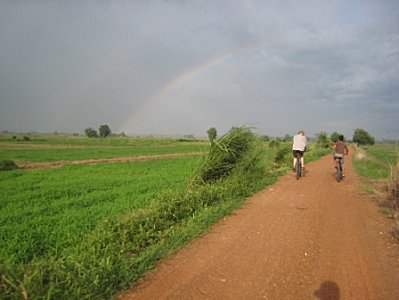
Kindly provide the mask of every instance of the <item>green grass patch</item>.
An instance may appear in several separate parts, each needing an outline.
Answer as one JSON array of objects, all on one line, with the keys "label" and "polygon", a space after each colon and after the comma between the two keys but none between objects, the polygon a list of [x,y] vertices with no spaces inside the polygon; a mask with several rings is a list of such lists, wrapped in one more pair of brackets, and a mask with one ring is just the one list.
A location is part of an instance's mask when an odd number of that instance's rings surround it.
[{"label": "green grass patch", "polygon": [[358,149],[353,162],[356,173],[363,177],[362,184],[363,189],[370,194],[377,195],[376,199],[382,213],[387,217],[394,220],[392,233],[395,238],[399,239],[399,191],[399,185],[398,181],[399,175],[399,164],[398,160],[399,156],[399,150],[398,146],[392,145],[384,145],[378,144],[373,146]]},{"label": "green grass patch", "polygon": [[83,236],[95,228],[102,221],[128,211],[136,210],[148,206],[158,193],[171,189],[180,189],[187,185],[187,181],[199,158],[178,158],[180,159],[153,160],[130,163],[75,166],[65,166],[59,169],[25,172],[21,171],[0,173],[0,242],[2,246],[0,250],[1,257],[5,257],[9,260],[17,263],[30,261],[34,257],[38,257],[50,253],[57,253],[66,247],[79,242]]},{"label": "green grass patch", "polygon": [[209,148],[209,144],[203,143],[175,143],[173,144],[164,145],[160,144],[151,146],[145,145],[141,145],[117,147],[95,147],[91,146],[86,148],[85,147],[79,148],[40,148],[28,147],[15,149],[7,147],[0,147],[0,157],[3,159],[11,160],[19,162],[50,162],[66,160],[65,161],[95,159],[103,159],[121,157],[167,154],[176,153],[202,152]]},{"label": "green grass patch", "polygon": [[356,155],[353,161],[353,165],[358,175],[372,179],[384,179],[388,178],[390,171],[390,166],[394,165],[398,157],[399,150],[397,146],[393,145],[385,145],[378,144],[359,151],[364,151],[366,155],[360,159]]}]

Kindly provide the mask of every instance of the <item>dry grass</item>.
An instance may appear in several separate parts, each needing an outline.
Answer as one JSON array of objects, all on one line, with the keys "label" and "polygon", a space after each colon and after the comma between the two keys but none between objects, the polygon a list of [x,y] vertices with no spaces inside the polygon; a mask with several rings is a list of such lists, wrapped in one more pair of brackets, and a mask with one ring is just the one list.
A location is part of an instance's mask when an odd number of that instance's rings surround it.
[{"label": "dry grass", "polygon": [[396,164],[390,166],[390,173],[388,181],[388,201],[391,208],[393,210],[396,212],[396,216],[399,217],[399,156],[398,154],[398,159],[396,163]]},{"label": "dry grass", "polygon": [[387,201],[388,199],[388,204],[393,213],[393,218],[396,223],[396,227],[395,225],[392,232],[392,234],[399,242],[399,155],[398,153],[398,158],[396,162],[396,164],[391,165],[390,168],[390,172],[388,180],[388,194]]},{"label": "dry grass", "polygon": [[354,165],[358,174],[362,176],[363,190],[367,192],[370,197],[375,201],[380,208],[381,212],[387,217],[393,220],[393,227],[392,234],[399,242],[399,154],[396,148],[389,149],[379,148],[380,152],[376,151],[372,152],[375,154],[370,156],[368,152],[361,148],[356,148],[356,152],[354,161]]}]

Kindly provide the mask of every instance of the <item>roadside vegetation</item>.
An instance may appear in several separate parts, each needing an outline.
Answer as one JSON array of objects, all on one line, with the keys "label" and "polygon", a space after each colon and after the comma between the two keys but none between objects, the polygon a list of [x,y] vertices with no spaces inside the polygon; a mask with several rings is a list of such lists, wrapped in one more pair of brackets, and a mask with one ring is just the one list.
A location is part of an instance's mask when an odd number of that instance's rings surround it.
[{"label": "roadside vegetation", "polygon": [[5,159],[0,161],[0,171],[9,171],[13,170],[18,169],[18,167],[14,161],[12,160]]},{"label": "roadside vegetation", "polygon": [[[201,156],[124,163],[89,165],[67,165],[60,168],[30,171],[18,169],[0,173],[0,258],[0,299],[102,299],[112,297],[119,290],[126,288],[154,266],[159,259],[169,255],[195,237],[206,231],[209,226],[241,205],[246,198],[277,180],[279,176],[290,170],[292,162],[291,143],[267,141],[255,135],[248,127],[237,127],[210,143],[188,143],[184,141],[142,141],[137,138],[137,143],[123,139],[66,139],[58,143],[52,140],[51,145],[107,146],[101,150],[113,157],[120,155],[119,148],[145,154],[149,151],[179,150],[180,144],[202,150]],[[0,145],[1,156],[5,153],[11,160],[25,159],[37,161],[50,160],[59,156],[43,155],[39,151],[29,155],[30,149],[22,149],[23,156],[15,150],[8,151],[10,140]],[[315,160],[331,151],[314,143],[307,155],[307,161]],[[63,147],[59,153],[69,153],[71,159],[82,159],[82,154]],[[39,142],[32,138],[30,142],[48,145],[48,140]]]},{"label": "roadside vegetation", "polygon": [[368,192],[374,195],[378,202],[382,210],[388,217],[393,219],[396,225],[393,230],[393,233],[399,241],[399,150],[398,145],[376,144],[372,146],[360,147],[356,148],[356,154],[353,163],[355,169],[358,174],[363,177],[363,188]]}]

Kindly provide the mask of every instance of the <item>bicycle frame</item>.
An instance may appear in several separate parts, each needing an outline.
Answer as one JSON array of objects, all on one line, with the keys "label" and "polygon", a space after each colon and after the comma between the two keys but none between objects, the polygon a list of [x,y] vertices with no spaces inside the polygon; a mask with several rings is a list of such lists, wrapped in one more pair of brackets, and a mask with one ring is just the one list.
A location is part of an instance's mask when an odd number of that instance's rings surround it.
[{"label": "bicycle frame", "polygon": [[339,182],[343,179],[342,164],[341,159],[343,159],[339,157],[335,157],[334,159],[339,161],[337,161],[336,178],[337,182]]},{"label": "bicycle frame", "polygon": [[295,163],[295,167],[297,181],[303,174],[302,173],[302,169],[300,153],[297,151],[295,154],[296,161]]}]

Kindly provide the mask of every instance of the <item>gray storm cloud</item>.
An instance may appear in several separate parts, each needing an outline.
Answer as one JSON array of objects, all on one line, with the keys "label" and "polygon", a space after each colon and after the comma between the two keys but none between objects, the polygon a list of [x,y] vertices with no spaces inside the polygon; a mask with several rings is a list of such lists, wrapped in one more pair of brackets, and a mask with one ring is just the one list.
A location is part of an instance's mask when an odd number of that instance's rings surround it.
[{"label": "gray storm cloud", "polygon": [[350,1],[331,1],[166,1],[0,1],[0,130],[54,132],[83,132],[85,128],[107,123],[113,131],[123,131],[130,134],[185,134],[206,135],[207,128],[215,126],[220,133],[234,126],[246,124],[255,126],[261,134],[282,135],[304,129],[311,135],[322,130],[328,132],[339,131],[350,136],[357,127],[364,128],[379,138],[399,138],[399,91],[397,80],[399,73],[399,37],[398,26],[399,4],[395,1]]}]

